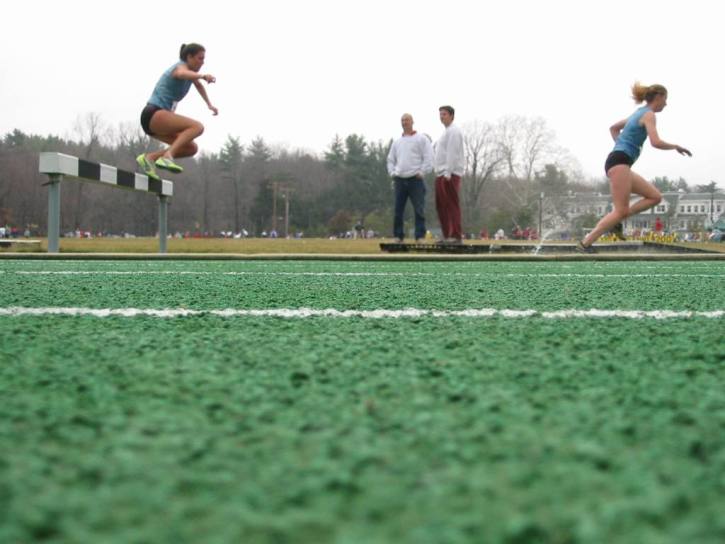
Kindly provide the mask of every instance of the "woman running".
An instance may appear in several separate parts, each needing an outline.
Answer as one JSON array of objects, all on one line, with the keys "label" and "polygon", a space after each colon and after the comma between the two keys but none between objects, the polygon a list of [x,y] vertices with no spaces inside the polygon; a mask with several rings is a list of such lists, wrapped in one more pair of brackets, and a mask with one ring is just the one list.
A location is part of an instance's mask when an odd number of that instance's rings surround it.
[{"label": "woman running", "polygon": [[175,158],[189,157],[196,154],[198,147],[193,140],[201,135],[204,129],[203,125],[195,120],[175,113],[176,106],[186,95],[193,84],[214,115],[218,114],[217,108],[212,105],[205,89],[201,82],[213,83],[217,80],[212,75],[198,73],[205,61],[205,49],[201,44],[182,44],[180,51],[180,60],[163,73],[155,87],[150,99],[141,114],[141,125],[146,134],[169,145],[167,149],[139,155],[136,160],[141,169],[150,177],[156,180],[160,179],[154,167],[158,167],[176,173],[182,172],[183,168],[174,162]]},{"label": "woman running", "polygon": [[[616,123],[609,130],[616,144],[606,160],[605,171],[610,182],[613,210],[602,218],[596,226],[584,239],[577,243],[577,251],[587,253],[595,252],[592,245],[601,235],[610,230],[620,239],[624,240],[622,220],[657,205],[661,200],[662,196],[658,189],[638,174],[632,171],[631,167],[638,158],[645,140],[648,136],[653,147],[664,150],[674,150],[683,155],[691,156],[691,152],[686,148],[661,140],[657,132],[655,114],[661,112],[667,104],[668,93],[665,87],[657,84],[648,86],[635,83],[632,88],[632,97],[638,105],[645,101],[645,105],[636,110],[630,117]],[[632,193],[644,197],[630,206],[630,197]]]}]

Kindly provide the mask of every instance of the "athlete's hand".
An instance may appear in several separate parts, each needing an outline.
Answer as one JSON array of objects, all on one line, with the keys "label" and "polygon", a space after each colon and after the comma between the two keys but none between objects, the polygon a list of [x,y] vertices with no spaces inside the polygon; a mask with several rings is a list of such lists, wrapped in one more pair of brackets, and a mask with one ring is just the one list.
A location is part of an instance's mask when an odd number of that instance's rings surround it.
[{"label": "athlete's hand", "polygon": [[675,149],[676,149],[676,151],[682,155],[692,156],[692,153],[687,149],[678,145]]},{"label": "athlete's hand", "polygon": [[203,79],[208,83],[215,83],[216,79],[213,75],[209,74],[205,74],[200,78]]},{"label": "athlete's hand", "polygon": [[215,106],[209,105],[209,108],[212,112],[214,116],[218,115],[218,110]]}]

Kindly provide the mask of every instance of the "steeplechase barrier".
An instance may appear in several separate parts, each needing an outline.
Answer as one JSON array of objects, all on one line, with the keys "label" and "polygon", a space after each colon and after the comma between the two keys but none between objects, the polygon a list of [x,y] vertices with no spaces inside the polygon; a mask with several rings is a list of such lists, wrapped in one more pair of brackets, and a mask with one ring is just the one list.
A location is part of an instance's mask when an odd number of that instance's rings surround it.
[{"label": "steeplechase barrier", "polygon": [[39,173],[48,175],[48,253],[58,253],[60,233],[60,184],[65,177],[79,181],[100,184],[118,188],[157,194],[159,201],[158,225],[159,239],[159,253],[167,253],[167,227],[168,205],[173,192],[173,182],[166,180],[154,180],[143,174],[121,170],[115,167],[82,159],[57,152],[41,152],[39,158]]}]

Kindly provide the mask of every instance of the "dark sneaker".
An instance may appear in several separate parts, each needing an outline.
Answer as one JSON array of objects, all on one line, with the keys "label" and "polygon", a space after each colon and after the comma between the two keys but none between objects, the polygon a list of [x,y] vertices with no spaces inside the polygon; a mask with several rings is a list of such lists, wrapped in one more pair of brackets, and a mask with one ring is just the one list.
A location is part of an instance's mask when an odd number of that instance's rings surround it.
[{"label": "dark sneaker", "polygon": [[627,239],[626,238],[623,232],[623,224],[620,222],[615,225],[610,231],[617,239],[621,241],[625,241]]},{"label": "dark sneaker", "polygon": [[580,240],[575,246],[575,250],[577,253],[588,254],[592,254],[596,253],[596,250],[591,246],[585,246]]}]

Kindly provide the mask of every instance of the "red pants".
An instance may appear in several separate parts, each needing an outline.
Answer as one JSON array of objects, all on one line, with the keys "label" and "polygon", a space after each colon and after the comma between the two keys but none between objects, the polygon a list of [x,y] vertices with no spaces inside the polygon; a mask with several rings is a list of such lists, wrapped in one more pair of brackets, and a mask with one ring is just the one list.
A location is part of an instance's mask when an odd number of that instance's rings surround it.
[{"label": "red pants", "polygon": [[462,239],[461,213],[460,209],[459,196],[461,177],[457,175],[453,175],[447,180],[443,177],[437,177],[435,180],[435,197],[438,216],[444,238],[451,238]]}]

